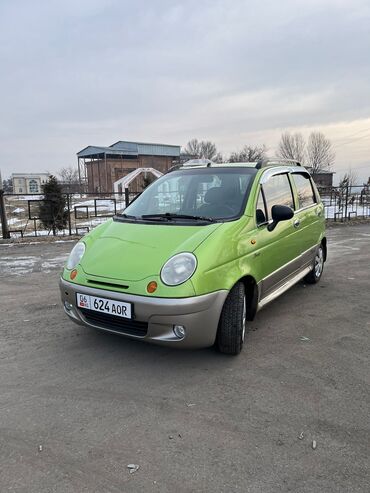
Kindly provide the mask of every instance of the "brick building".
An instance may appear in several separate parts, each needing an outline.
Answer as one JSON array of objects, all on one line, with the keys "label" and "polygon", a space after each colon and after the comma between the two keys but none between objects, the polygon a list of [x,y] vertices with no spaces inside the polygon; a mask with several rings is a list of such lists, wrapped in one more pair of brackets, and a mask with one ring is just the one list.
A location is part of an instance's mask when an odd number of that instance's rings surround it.
[{"label": "brick building", "polygon": [[333,172],[317,172],[313,177],[313,178],[315,182],[318,187],[325,187],[329,188],[333,186]]},{"label": "brick building", "polygon": [[[91,193],[100,192],[105,193],[109,193],[113,191],[115,182],[129,173],[140,167],[157,169],[163,173],[167,171],[174,163],[178,162],[180,155],[180,146],[160,144],[120,141],[108,147],[89,146],[77,153],[79,168],[80,183],[84,184],[87,191]],[[132,185],[137,188],[142,184],[140,182]]]},{"label": "brick building", "polygon": [[312,174],[312,170],[309,166],[305,168],[311,173],[315,183],[319,188],[329,188],[333,186],[333,176],[334,172],[330,171],[319,171],[314,174]]}]

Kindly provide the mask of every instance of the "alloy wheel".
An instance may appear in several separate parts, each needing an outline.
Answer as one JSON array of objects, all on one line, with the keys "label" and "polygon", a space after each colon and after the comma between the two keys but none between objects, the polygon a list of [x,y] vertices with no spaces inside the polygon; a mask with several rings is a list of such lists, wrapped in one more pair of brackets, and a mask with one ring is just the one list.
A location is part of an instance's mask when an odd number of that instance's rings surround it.
[{"label": "alloy wheel", "polygon": [[323,268],[324,259],[323,256],[323,251],[321,247],[320,246],[316,254],[315,259],[314,270],[316,278],[319,278],[322,272]]}]

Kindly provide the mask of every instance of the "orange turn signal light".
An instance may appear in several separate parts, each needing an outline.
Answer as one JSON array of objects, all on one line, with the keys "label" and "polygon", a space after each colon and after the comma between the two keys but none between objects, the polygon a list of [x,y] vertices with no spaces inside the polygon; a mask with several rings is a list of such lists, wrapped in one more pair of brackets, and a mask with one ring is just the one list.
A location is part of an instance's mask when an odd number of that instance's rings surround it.
[{"label": "orange turn signal light", "polygon": [[152,281],[148,283],[147,287],[147,291],[148,293],[152,293],[156,291],[157,287],[157,283],[156,281]]},{"label": "orange turn signal light", "polygon": [[70,279],[73,280],[74,280],[77,275],[77,273],[78,273],[76,269],[73,269],[70,274]]}]

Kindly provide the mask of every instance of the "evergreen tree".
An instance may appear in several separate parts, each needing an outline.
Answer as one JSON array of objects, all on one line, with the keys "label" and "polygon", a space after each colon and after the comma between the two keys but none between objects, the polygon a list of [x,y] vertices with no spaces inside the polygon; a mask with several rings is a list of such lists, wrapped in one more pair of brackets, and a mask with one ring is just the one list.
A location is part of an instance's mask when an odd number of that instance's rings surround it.
[{"label": "evergreen tree", "polygon": [[12,179],[10,178],[8,179],[4,179],[3,182],[3,189],[4,193],[12,193],[13,191],[13,186]]},{"label": "evergreen tree", "polygon": [[40,221],[45,228],[54,230],[52,231],[55,236],[56,231],[66,228],[68,217],[68,212],[65,208],[66,204],[66,199],[62,192],[62,189],[55,177],[51,175],[46,183],[42,185],[42,190],[44,197],[40,204],[39,213]]}]

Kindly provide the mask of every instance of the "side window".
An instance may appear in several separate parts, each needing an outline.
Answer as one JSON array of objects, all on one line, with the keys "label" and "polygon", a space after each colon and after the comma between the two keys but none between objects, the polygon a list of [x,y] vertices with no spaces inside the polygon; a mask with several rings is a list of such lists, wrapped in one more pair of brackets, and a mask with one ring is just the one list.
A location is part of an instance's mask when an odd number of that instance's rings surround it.
[{"label": "side window", "polygon": [[266,222],[267,221],[267,217],[265,208],[265,204],[263,198],[262,190],[260,190],[256,206],[256,218],[257,226]]},{"label": "side window", "polygon": [[271,210],[274,205],[283,205],[288,206],[294,209],[294,202],[290,184],[287,174],[281,174],[279,175],[275,175],[268,179],[268,181],[263,185],[263,189],[267,205],[268,219],[271,219]]},{"label": "side window", "polygon": [[300,209],[312,205],[316,203],[316,199],[311,183],[310,179],[307,175],[296,173],[291,175],[297,189],[298,199],[298,209]]}]

